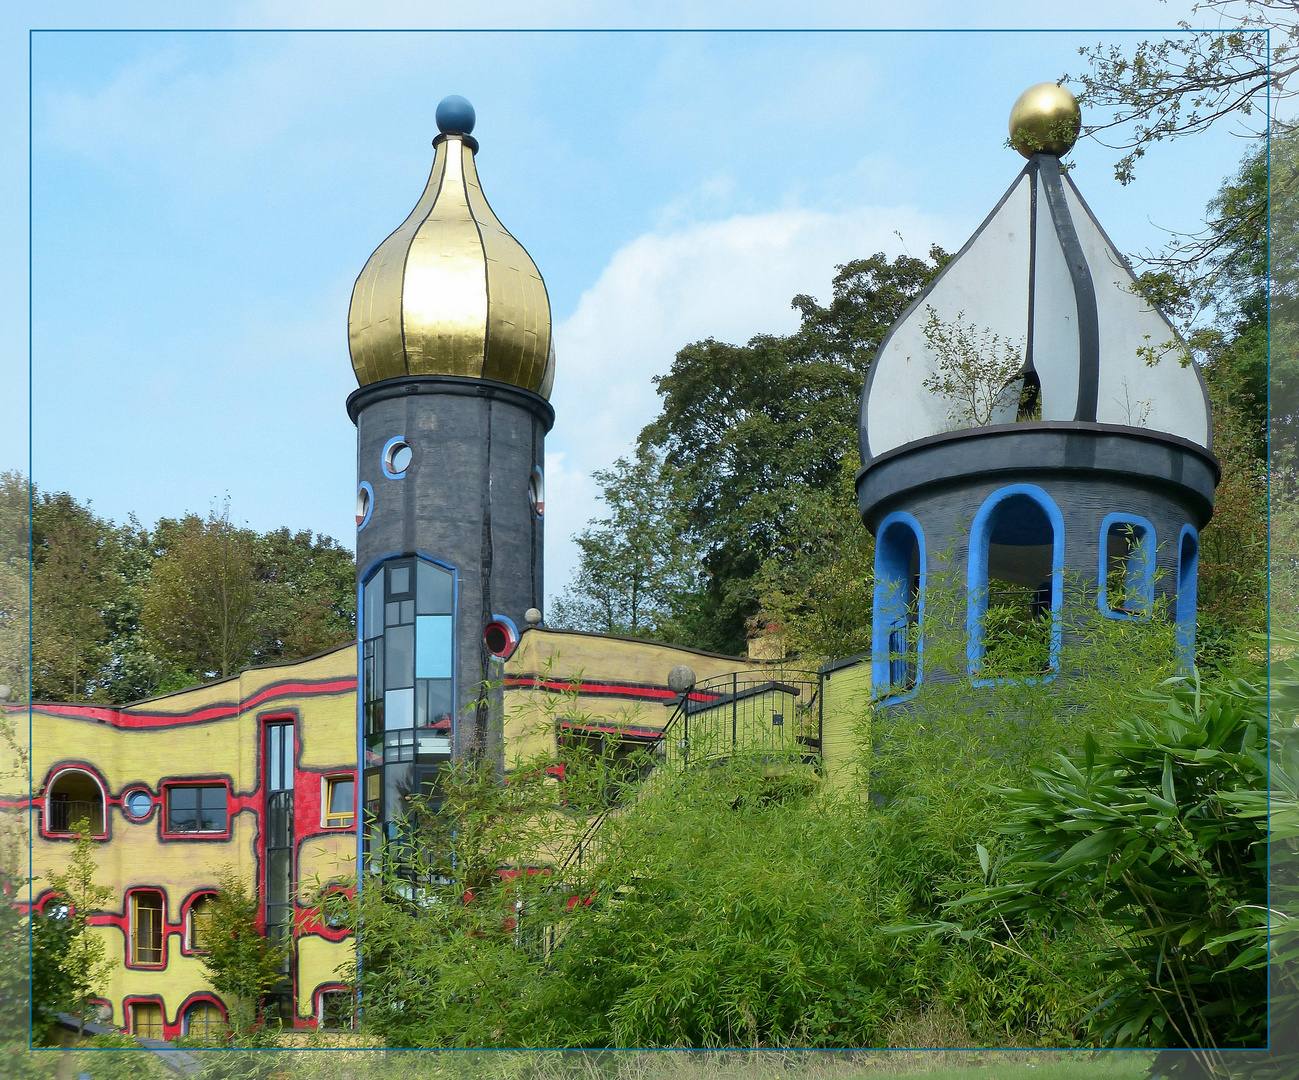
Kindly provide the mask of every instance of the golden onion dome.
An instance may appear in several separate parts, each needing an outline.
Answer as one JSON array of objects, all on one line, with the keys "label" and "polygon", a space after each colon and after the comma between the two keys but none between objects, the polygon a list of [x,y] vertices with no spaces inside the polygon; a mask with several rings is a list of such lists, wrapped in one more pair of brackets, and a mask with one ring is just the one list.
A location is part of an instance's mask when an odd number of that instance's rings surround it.
[{"label": "golden onion dome", "polygon": [[1010,142],[1024,157],[1029,158],[1037,151],[1057,156],[1065,155],[1076,142],[1081,126],[1081,111],[1075,96],[1065,87],[1050,82],[1033,85],[1019,96],[1012,107],[1009,122]]},{"label": "golden onion dome", "polygon": [[555,372],[550,307],[544,281],[526,250],[499,222],[482,193],[475,166],[474,110],[466,99],[454,96],[440,102],[435,116],[441,134],[434,140],[435,156],[426,190],[406,220],[372,254],[355,283],[349,313],[349,348],[359,385],[410,375],[446,375],[479,378],[515,385],[548,397]]}]

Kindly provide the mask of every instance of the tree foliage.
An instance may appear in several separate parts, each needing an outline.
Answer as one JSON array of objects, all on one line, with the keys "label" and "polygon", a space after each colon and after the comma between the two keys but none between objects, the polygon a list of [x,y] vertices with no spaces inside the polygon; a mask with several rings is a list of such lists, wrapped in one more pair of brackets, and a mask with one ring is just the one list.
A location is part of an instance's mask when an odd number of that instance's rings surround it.
[{"label": "tree foliage", "polygon": [[282,969],[286,947],[269,939],[259,931],[259,902],[256,894],[250,892],[244,878],[232,868],[227,868],[219,877],[217,895],[211,903],[210,928],[204,939],[208,942],[207,951],[201,955],[201,962],[213,987],[227,1003],[231,1026],[236,1038],[246,1038],[258,1021],[262,997],[282,979]]},{"label": "tree foliage", "polygon": [[[353,640],[355,623],[355,571],[353,554],[329,537],[281,528],[260,534],[230,523],[228,512],[161,519],[150,528],[132,518],[118,527],[66,494],[34,492],[31,521],[34,604],[32,616],[32,693],[36,700],[83,700],[122,703],[191,686],[251,664],[299,659]],[[26,691],[26,547],[28,484],[18,473],[0,474],[0,581],[0,676],[21,696]]]},{"label": "tree foliage", "polygon": [[1180,24],[1183,32],[1163,39],[1142,41],[1129,53],[1124,47],[1099,45],[1078,50],[1088,66],[1076,79],[1066,74],[1061,80],[1081,84],[1080,104],[1107,111],[1109,115],[1096,123],[1085,123],[1082,132],[1123,151],[1114,171],[1121,183],[1130,183],[1137,163],[1153,144],[1202,132],[1217,122],[1230,117],[1239,118],[1249,133],[1262,135],[1268,122],[1267,98],[1271,93],[1273,113],[1295,92],[1288,82],[1299,68],[1299,26],[1294,19],[1299,8],[1293,0],[1202,0],[1192,11],[1209,15],[1219,25],[1213,30],[1194,30],[1187,21]]},{"label": "tree foliage", "polygon": [[844,458],[857,443],[857,401],[873,351],[894,321],[949,258],[936,246],[925,260],[902,255],[891,262],[882,254],[844,264],[834,276],[832,301],[824,308],[806,294],[792,300],[802,319],[799,329],[789,337],[757,336],[742,347],[709,339],[680,349],[668,374],[654,380],[663,402],[660,416],[642,431],[639,445],[659,450],[680,479],[688,521],[686,537],[695,547],[704,575],[703,588],[684,599],[677,620],[681,642],[736,653],[744,647],[747,620],[759,613],[762,565],[797,528],[799,509],[810,491],[826,492],[838,483]]},{"label": "tree foliage", "polygon": [[593,478],[600,487],[607,514],[588,523],[588,527],[574,537],[581,554],[579,573],[552,608],[548,625],[613,634],[667,638],[676,636],[670,621],[697,578],[693,556],[684,538],[687,521],[682,506],[683,493],[674,471],[652,450],[640,447],[634,459],[620,458],[610,470],[595,471]]},{"label": "tree foliage", "polygon": [[114,888],[95,884],[100,844],[91,835],[90,822],[84,817],[70,824],[74,838],[67,864],[62,871],[47,870],[45,878],[53,895],[46,903],[44,934],[38,935],[51,951],[48,960],[53,964],[47,988],[58,994],[54,1001],[37,997],[33,987],[33,1009],[54,1009],[67,1012],[85,1022],[95,1015],[94,999],[102,996],[115,962],[108,957],[106,941],[89,923],[90,916],[101,911],[114,895]]}]

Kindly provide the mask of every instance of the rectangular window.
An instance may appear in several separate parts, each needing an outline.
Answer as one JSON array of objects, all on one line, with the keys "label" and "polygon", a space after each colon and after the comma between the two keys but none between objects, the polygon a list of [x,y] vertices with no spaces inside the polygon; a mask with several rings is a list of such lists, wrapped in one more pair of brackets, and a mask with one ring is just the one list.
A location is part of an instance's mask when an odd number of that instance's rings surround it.
[{"label": "rectangular window", "polygon": [[[265,851],[265,867],[263,883],[265,900],[265,934],[267,938],[291,946],[293,939],[293,922],[296,879],[294,862],[295,820],[294,797],[295,730],[293,722],[269,722],[266,728]],[[291,1010],[291,978],[294,949],[286,949],[281,969],[282,980],[267,993],[269,1007],[280,1010]]]},{"label": "rectangular window", "polygon": [[325,991],[320,994],[319,1026],[321,1030],[334,1031],[353,1030],[354,1026],[351,994],[343,990]]},{"label": "rectangular window", "polygon": [[415,694],[413,686],[408,688],[386,691],[384,701],[384,726],[387,731],[409,729],[415,727]]},{"label": "rectangular window", "polygon": [[414,686],[414,625],[389,627],[385,639],[385,690]]},{"label": "rectangular window", "polygon": [[324,781],[325,788],[323,803],[325,808],[324,821],[325,827],[338,828],[350,828],[354,822],[355,804],[355,782],[351,776],[343,777],[326,777]]},{"label": "rectangular window", "polygon": [[130,1005],[130,1032],[137,1037],[161,1040],[164,1036],[163,1029],[163,1018],[161,1005],[156,1002],[135,1002]]},{"label": "rectangular window", "polygon": [[383,575],[379,572],[366,585],[364,591],[363,626],[364,637],[368,640],[381,635],[383,631]]},{"label": "rectangular window", "polygon": [[166,791],[166,802],[167,808],[166,831],[170,833],[226,833],[228,828],[227,805],[227,792],[225,786],[167,786]]},{"label": "rectangular window", "polygon": [[421,560],[417,564],[417,611],[419,615],[434,614],[452,614],[454,598],[453,585],[453,576],[449,571]]},{"label": "rectangular window", "polygon": [[142,890],[131,893],[131,963],[138,965],[160,966],[164,963],[163,908],[163,897],[160,891]]}]

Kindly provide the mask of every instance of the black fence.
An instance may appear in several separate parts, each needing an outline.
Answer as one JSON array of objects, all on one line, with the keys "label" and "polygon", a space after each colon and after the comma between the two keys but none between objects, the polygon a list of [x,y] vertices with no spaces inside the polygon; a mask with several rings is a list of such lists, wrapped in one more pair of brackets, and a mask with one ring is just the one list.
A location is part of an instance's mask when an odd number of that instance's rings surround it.
[{"label": "black fence", "polygon": [[823,715],[819,676],[811,672],[763,670],[732,673],[697,684],[684,699],[663,731],[661,753],[666,761],[683,765],[717,762],[742,754],[778,761],[797,761],[820,767]]}]

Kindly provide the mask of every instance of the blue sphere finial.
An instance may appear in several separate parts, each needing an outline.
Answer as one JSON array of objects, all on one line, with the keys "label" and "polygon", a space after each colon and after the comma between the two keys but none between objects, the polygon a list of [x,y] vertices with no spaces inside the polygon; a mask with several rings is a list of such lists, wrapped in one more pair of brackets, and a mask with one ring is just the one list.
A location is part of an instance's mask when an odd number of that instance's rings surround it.
[{"label": "blue sphere finial", "polygon": [[444,98],[437,106],[435,120],[440,132],[446,135],[467,135],[472,133],[476,118],[474,108],[466,98],[458,95],[451,95]]}]

